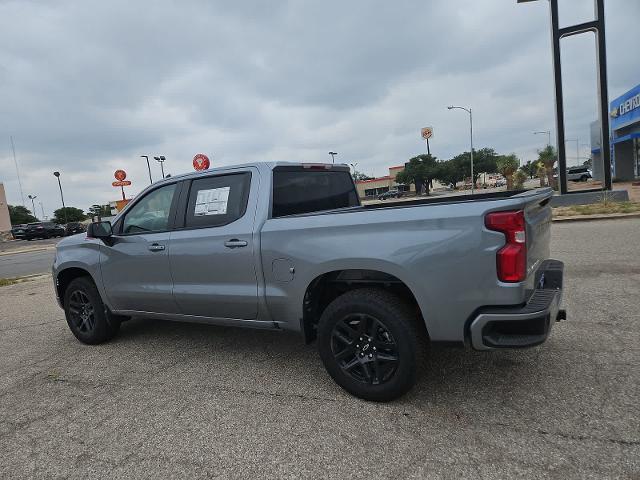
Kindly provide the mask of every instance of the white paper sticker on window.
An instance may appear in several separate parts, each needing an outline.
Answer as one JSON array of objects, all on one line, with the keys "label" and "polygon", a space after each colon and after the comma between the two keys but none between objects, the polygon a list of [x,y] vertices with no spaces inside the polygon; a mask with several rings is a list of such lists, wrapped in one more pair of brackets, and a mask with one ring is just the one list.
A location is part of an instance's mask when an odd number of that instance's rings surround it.
[{"label": "white paper sticker on window", "polygon": [[194,216],[219,215],[226,214],[230,187],[225,187],[198,191],[195,205]]}]

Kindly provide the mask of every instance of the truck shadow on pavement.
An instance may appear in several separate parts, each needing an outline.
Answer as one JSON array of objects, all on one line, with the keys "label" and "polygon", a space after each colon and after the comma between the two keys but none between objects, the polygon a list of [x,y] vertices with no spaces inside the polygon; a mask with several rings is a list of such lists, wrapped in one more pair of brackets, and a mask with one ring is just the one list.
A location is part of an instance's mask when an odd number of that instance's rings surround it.
[{"label": "truck shadow on pavement", "polygon": [[[315,344],[305,345],[301,336],[288,332],[224,327],[136,318],[124,323],[119,336],[109,344],[118,349],[118,356],[125,356],[135,351],[137,356],[143,355],[150,362],[167,363],[174,373],[193,377],[205,385],[208,381],[217,388],[259,391],[275,395],[300,395],[333,400],[355,400],[332,382],[320,361]],[[455,410],[471,402],[476,405],[480,399],[486,405],[516,402],[532,398],[531,387],[549,376],[549,370],[558,368],[542,357],[540,348],[514,351],[476,352],[461,348],[433,345],[430,350],[427,364],[423,367],[416,386],[409,394],[393,403],[418,406],[437,405]]]}]

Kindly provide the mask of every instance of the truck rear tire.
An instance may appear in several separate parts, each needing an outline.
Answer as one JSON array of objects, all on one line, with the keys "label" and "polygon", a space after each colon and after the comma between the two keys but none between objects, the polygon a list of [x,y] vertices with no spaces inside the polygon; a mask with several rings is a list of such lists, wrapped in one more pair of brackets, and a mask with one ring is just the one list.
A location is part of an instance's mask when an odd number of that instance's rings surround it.
[{"label": "truck rear tire", "polygon": [[318,350],[325,367],[336,383],[353,395],[366,400],[382,402],[394,400],[409,391],[415,383],[417,367],[422,364],[422,359],[426,352],[421,339],[426,339],[426,331],[420,327],[415,310],[399,297],[381,289],[362,288],[350,291],[335,299],[324,311],[318,325]]},{"label": "truck rear tire", "polygon": [[64,309],[67,322],[71,331],[78,340],[86,344],[97,344],[105,342],[111,339],[118,333],[120,326],[120,318],[110,313],[108,309],[104,304],[94,283],[89,277],[80,277],[71,281],[64,294]]}]

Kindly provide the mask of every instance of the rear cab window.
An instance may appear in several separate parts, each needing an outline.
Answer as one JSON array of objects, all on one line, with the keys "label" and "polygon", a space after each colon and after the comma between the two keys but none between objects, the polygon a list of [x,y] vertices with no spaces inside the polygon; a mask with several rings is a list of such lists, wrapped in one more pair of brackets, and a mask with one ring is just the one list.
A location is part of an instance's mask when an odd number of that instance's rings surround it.
[{"label": "rear cab window", "polygon": [[344,169],[316,169],[291,166],[273,168],[272,218],[290,215],[310,213],[349,207],[359,206],[359,199],[350,172]]}]

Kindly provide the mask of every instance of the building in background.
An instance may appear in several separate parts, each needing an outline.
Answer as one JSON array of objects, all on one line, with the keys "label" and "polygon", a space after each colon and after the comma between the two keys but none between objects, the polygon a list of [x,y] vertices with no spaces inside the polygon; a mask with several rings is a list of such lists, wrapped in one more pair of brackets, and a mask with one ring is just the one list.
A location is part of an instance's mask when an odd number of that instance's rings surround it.
[{"label": "building in background", "polygon": [[359,180],[355,182],[358,194],[360,198],[375,198],[379,195],[392,189],[396,189],[403,192],[411,192],[415,193],[415,187],[413,184],[409,185],[399,184],[394,180],[397,174],[404,170],[404,165],[389,168],[389,175],[368,180]]},{"label": "building in background", "polygon": [[8,206],[5,192],[4,185],[0,182],[0,232],[6,232],[11,230],[11,224]]},{"label": "building in background", "polygon": [[[611,142],[612,150],[612,179],[620,181],[627,181],[640,178],[640,85],[636,86],[611,102],[610,107]],[[593,177],[598,180],[603,180],[603,169],[600,144],[600,127],[599,122],[592,122],[591,127],[591,150],[593,162]]]}]

